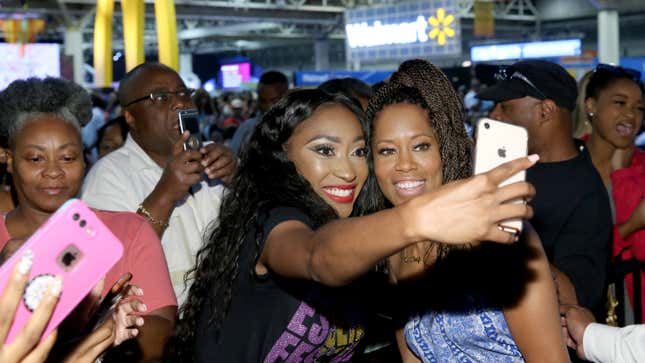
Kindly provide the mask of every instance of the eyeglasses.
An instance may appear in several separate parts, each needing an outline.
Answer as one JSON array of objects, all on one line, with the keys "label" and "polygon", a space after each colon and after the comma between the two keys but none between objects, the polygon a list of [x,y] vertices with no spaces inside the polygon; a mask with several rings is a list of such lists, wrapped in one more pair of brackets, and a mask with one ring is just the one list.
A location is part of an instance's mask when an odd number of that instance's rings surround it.
[{"label": "eyeglasses", "polygon": [[497,81],[507,81],[513,79],[517,79],[523,82],[529,86],[543,99],[547,99],[548,97],[524,75],[520,72],[511,67],[504,67],[499,69],[499,70],[494,76]]},{"label": "eyeglasses", "polygon": [[141,102],[147,100],[151,100],[155,104],[163,104],[167,103],[176,97],[184,101],[189,101],[194,94],[195,93],[195,89],[186,88],[188,89],[182,89],[175,91],[165,91],[153,92],[143,97],[138,98],[124,105],[123,107],[127,107],[136,103]]},{"label": "eyeglasses", "polygon": [[629,68],[624,68],[624,67],[601,63],[596,66],[594,72],[607,72],[621,76],[625,76],[637,83],[641,83],[641,72],[637,70]]}]

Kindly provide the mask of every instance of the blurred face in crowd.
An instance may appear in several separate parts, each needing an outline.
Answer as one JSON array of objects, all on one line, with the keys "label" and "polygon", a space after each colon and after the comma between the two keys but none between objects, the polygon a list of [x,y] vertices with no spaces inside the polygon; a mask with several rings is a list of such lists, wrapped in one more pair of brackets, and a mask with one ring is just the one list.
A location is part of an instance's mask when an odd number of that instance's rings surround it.
[{"label": "blurred face in crowd", "polygon": [[489,115],[490,118],[516,125],[521,126],[527,129],[529,137],[528,146],[529,153],[536,153],[540,151],[536,149],[536,144],[540,140],[535,140],[538,134],[536,130],[540,123],[542,111],[540,100],[529,96],[523,97],[496,103]]},{"label": "blurred face in crowd", "polygon": [[311,117],[298,125],[284,147],[290,160],[294,163],[297,170],[310,184],[315,192],[334,208],[340,217],[348,217],[368,175],[367,152],[364,135],[359,122],[355,115],[343,106],[335,104],[322,106],[315,111]]},{"label": "blurred face in crowd", "polygon": [[637,132],[640,130],[644,115],[645,106],[642,92],[636,83],[630,79],[620,78],[612,82],[606,87],[599,92],[597,98],[589,97],[585,102],[585,108],[588,113],[594,113],[591,119],[594,133],[595,134],[616,148],[625,148],[632,145]]},{"label": "blurred face in crowd", "polygon": [[158,66],[153,66],[141,70],[128,84],[124,97],[124,105],[139,98],[154,94],[165,95],[156,100],[148,99],[126,106],[123,113],[130,128],[130,132],[135,141],[149,154],[163,158],[171,154],[172,146],[180,137],[178,123],[178,112],[195,107],[190,95],[178,96],[167,92],[187,91],[187,87],[177,73],[169,68]]},{"label": "blurred face in crowd", "polygon": [[287,93],[288,89],[288,84],[278,83],[273,84],[261,84],[258,88],[258,97],[259,107],[262,113],[266,113],[274,103]]},{"label": "blurred face in crowd", "polygon": [[13,146],[8,156],[7,168],[12,175],[18,199],[18,204],[23,207],[36,209],[44,213],[52,213],[67,200],[76,196],[81,186],[84,173],[83,148],[80,133],[72,124],[56,116],[44,114],[26,121],[23,127],[16,133]]},{"label": "blurred face in crowd", "polygon": [[119,124],[115,124],[106,128],[104,132],[103,136],[98,146],[99,158],[100,158],[117,149],[122,146],[126,141],[123,139],[121,127]]},{"label": "blurred face in crowd", "polygon": [[371,143],[373,153],[375,174],[380,188],[386,198],[394,205],[398,205],[418,195],[441,186],[443,178],[442,173],[442,164],[437,136],[428,119],[427,111],[419,106],[407,103],[399,103],[384,107],[376,116],[374,120],[374,133]]}]

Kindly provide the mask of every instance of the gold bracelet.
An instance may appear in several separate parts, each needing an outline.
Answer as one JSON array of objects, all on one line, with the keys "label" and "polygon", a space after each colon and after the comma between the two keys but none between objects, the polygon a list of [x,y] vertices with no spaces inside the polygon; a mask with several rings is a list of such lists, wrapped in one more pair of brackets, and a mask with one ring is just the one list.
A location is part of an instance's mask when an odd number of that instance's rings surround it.
[{"label": "gold bracelet", "polygon": [[168,222],[156,218],[152,216],[150,212],[142,205],[144,204],[140,204],[136,212],[137,214],[141,215],[148,220],[151,224],[166,228],[169,226]]}]

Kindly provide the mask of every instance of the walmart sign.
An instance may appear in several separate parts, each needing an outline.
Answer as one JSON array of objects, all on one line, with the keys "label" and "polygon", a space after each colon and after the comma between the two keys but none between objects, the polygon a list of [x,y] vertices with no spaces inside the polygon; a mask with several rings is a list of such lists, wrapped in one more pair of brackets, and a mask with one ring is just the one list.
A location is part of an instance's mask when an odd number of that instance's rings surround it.
[{"label": "walmart sign", "polygon": [[387,60],[400,60],[416,57],[432,58],[434,56],[459,55],[461,51],[460,29],[454,0],[427,0],[422,1],[377,7],[361,8],[345,12],[348,60],[352,61]]}]

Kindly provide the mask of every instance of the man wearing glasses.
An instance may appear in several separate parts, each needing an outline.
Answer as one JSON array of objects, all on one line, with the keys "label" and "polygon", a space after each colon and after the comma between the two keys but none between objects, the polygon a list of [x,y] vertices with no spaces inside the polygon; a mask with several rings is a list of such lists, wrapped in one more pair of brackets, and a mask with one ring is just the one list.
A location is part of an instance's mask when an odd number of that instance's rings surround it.
[{"label": "man wearing glasses", "polygon": [[528,153],[538,153],[541,161],[527,171],[526,178],[536,187],[536,197],[531,201],[535,214],[530,221],[540,236],[546,252],[557,276],[561,303],[581,305],[599,314],[602,310],[606,290],[608,262],[610,254],[612,223],[608,196],[601,179],[593,166],[590,156],[583,143],[572,138],[572,121],[571,112],[574,108],[577,94],[576,81],[561,67],[546,60],[519,61],[497,74],[497,84],[479,93],[478,98],[497,102],[489,117],[525,127],[529,134]]},{"label": "man wearing glasses", "polygon": [[230,176],[235,171],[236,160],[231,150],[222,145],[212,143],[197,150],[183,150],[183,144],[190,134],[179,135],[178,111],[195,108],[191,97],[195,90],[188,89],[177,73],[169,67],[155,63],[147,63],[135,67],[121,80],[118,95],[130,132],[124,146],[107,155],[94,165],[85,179],[81,196],[89,205],[98,209],[120,211],[135,211],[149,221],[161,239],[173,285],[180,305],[188,292],[183,280],[184,274],[192,268],[195,262],[195,256],[202,244],[203,236],[209,224],[217,219],[224,189],[220,179]]}]

